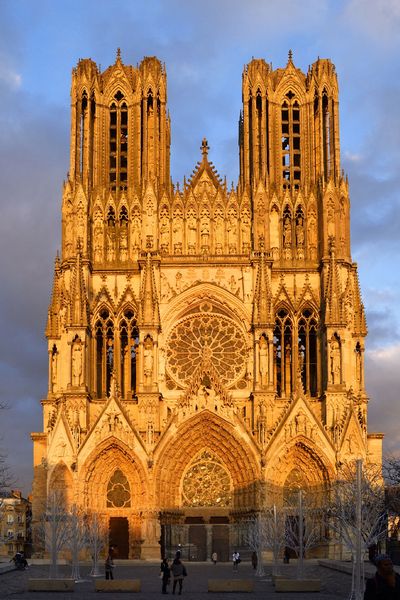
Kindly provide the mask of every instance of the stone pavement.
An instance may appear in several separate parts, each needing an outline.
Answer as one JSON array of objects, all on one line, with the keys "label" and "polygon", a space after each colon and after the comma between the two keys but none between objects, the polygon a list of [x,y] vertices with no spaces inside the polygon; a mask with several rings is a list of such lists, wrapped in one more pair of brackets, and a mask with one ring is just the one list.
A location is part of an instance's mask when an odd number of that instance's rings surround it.
[{"label": "stone pavement", "polygon": [[[277,600],[304,600],[308,599],[323,600],[345,600],[349,595],[351,584],[351,575],[319,566],[317,561],[306,561],[305,577],[320,577],[322,581],[322,593],[294,594],[276,593],[270,579],[271,565],[266,565],[266,577],[256,578],[250,563],[242,562],[239,567],[238,573],[234,573],[230,563],[220,563],[215,566],[209,563],[185,563],[189,575],[184,581],[183,596],[191,600],[263,600],[276,596]],[[31,565],[27,571],[16,571],[0,574],[0,599],[20,600],[52,600],[56,598],[62,600],[99,600],[99,593],[94,592],[94,583],[88,575],[89,566],[81,566],[82,582],[76,584],[75,593],[44,593],[27,591],[28,578],[48,577],[48,566]],[[136,561],[127,566],[117,565],[115,569],[115,578],[140,578],[142,582],[142,591],[133,595],[134,600],[154,600],[161,597],[161,583],[159,577],[159,564],[153,564]],[[208,578],[255,578],[255,593],[219,593],[207,594],[207,582]],[[290,577],[294,577],[296,568],[294,563],[280,566],[281,574]],[[125,600],[133,594],[115,593],[104,596],[110,600]],[[60,566],[60,576],[69,577],[71,570],[70,566]]]}]

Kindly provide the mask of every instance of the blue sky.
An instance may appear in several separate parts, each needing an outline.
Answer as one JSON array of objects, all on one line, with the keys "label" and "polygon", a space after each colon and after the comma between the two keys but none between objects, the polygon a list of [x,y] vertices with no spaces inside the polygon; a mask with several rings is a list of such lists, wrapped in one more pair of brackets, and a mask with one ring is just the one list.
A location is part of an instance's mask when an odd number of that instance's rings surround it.
[{"label": "blue sky", "polygon": [[200,143],[204,135],[208,140],[211,158],[220,174],[236,184],[238,173],[237,123],[241,104],[241,77],[243,66],[254,57],[263,57],[276,68],[286,65],[288,50],[292,48],[295,65],[305,71],[318,56],[332,58],[339,76],[342,166],[350,180],[353,259],[357,261],[369,328],[366,358],[368,391],[371,398],[369,431],[386,431],[385,450],[393,451],[400,446],[400,367],[400,197],[400,110],[400,3],[396,0],[261,0],[147,0],[84,0],[0,0],[0,242],[2,342],[0,346],[0,401],[7,401],[9,409],[1,412],[2,447],[6,449],[18,484],[28,493],[31,479],[31,454],[30,431],[41,431],[41,398],[46,394],[47,352],[43,334],[50,294],[54,256],[60,244],[61,185],[68,168],[69,138],[69,98],[71,70],[80,58],[90,57],[104,69],[114,62],[117,47],[121,48],[123,62],[136,65],[146,55],[157,55],[166,65],[168,81],[168,102],[172,123],[171,169],[174,182],[190,174],[200,156]]}]

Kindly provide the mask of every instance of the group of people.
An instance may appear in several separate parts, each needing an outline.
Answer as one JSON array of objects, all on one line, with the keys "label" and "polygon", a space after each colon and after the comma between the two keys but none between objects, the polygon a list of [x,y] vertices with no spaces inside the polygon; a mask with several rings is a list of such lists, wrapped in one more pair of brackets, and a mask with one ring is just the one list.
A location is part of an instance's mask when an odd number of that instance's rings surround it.
[{"label": "group of people", "polygon": [[[381,554],[376,556],[374,560],[377,568],[377,572],[373,578],[367,580],[364,596],[364,600],[400,600],[400,576],[395,573],[391,559],[388,555]],[[182,595],[183,581],[187,575],[187,571],[185,566],[181,560],[181,553],[179,549],[170,565],[167,557],[162,560],[160,570],[160,578],[162,581],[162,594],[168,594],[167,587],[173,581],[172,593],[173,595],[178,587],[178,594]],[[107,555],[105,563],[105,571],[106,579],[113,579],[114,559],[115,548],[111,546]],[[239,552],[234,551],[232,555],[233,570],[237,571],[238,565],[241,561]],[[27,563],[23,553],[19,553],[11,560],[22,562],[25,566]],[[251,560],[253,568],[257,569],[257,555],[254,551]],[[217,554],[215,551],[212,556],[212,563],[217,564]]]},{"label": "group of people", "polygon": [[173,585],[172,594],[174,594],[178,585],[179,589],[178,594],[182,594],[183,580],[187,575],[187,571],[185,566],[181,560],[181,554],[179,550],[175,553],[175,557],[171,565],[169,565],[168,559],[164,558],[161,564],[161,568],[160,577],[162,580],[162,593],[167,595],[167,587],[171,581],[171,573],[173,578]]}]

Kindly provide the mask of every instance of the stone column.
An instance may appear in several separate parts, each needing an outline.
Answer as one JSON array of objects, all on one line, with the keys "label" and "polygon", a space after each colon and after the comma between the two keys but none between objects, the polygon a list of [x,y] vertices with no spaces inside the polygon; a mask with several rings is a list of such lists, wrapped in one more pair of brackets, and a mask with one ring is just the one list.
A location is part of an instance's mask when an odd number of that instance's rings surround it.
[{"label": "stone column", "polygon": [[158,513],[154,511],[149,511],[142,514],[142,538],[144,541],[141,550],[141,558],[145,560],[160,560],[160,546],[159,542],[160,536],[160,526],[158,518]]},{"label": "stone column", "polygon": [[207,552],[206,561],[210,561],[212,553],[212,538],[213,540],[212,531],[212,526],[211,524],[207,524],[205,525],[206,531],[206,554]]}]

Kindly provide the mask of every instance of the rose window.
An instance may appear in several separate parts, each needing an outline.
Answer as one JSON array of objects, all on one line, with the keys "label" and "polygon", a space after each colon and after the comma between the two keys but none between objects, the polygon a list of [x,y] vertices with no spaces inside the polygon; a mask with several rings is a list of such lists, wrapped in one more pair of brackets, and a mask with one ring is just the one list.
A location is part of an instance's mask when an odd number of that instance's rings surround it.
[{"label": "rose window", "polygon": [[243,334],[233,321],[224,315],[206,314],[195,314],[188,317],[175,326],[170,335],[167,344],[167,368],[170,375],[178,384],[184,386],[188,384],[195,370],[204,362],[210,362],[219,374],[222,383],[226,385],[233,385],[244,375],[246,359],[246,342]]},{"label": "rose window", "polygon": [[182,501],[184,506],[199,507],[215,506],[226,507],[231,505],[232,498],[231,491],[231,483],[229,475],[225,468],[217,458],[208,452],[203,452],[201,456],[192,463],[184,476],[182,487]]},{"label": "rose window", "polygon": [[111,477],[107,487],[107,507],[114,508],[121,508],[130,507],[131,503],[131,498],[129,482],[121,470],[117,469]]}]

